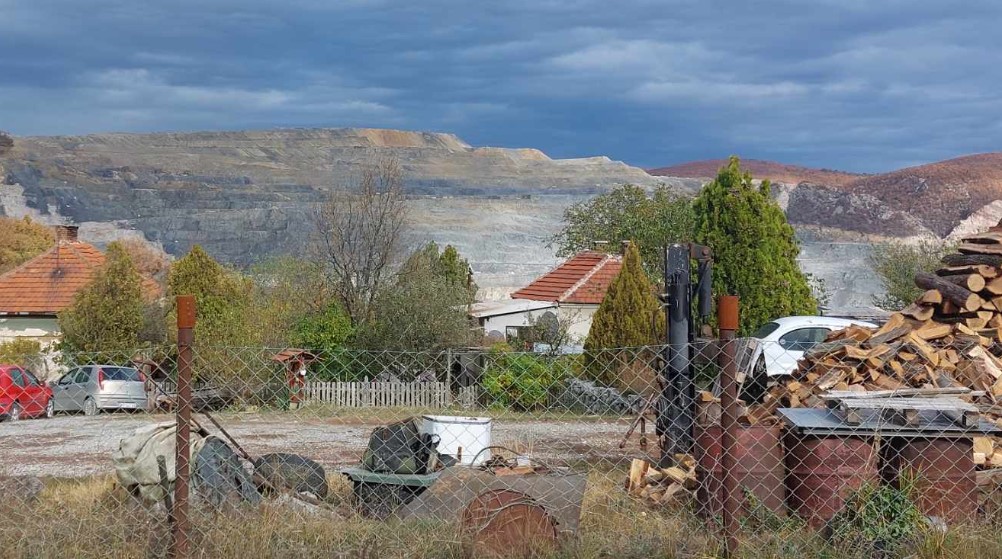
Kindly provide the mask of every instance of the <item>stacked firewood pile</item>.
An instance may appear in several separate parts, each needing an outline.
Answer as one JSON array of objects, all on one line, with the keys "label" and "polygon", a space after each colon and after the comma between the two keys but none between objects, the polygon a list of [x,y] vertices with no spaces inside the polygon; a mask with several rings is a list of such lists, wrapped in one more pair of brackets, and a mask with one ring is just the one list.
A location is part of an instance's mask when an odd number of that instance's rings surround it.
[{"label": "stacked firewood pile", "polygon": [[694,496],[697,487],[696,464],[692,456],[685,454],[676,454],[675,458],[676,466],[660,469],[644,459],[632,459],[629,475],[625,484],[626,491],[651,506],[664,506],[683,503],[688,499]]},{"label": "stacked firewood pile", "polygon": [[[922,273],[915,276],[915,284],[927,290],[912,304],[894,315],[879,329],[852,327],[836,332],[806,353],[793,377],[769,389],[761,404],[750,405],[742,417],[743,423],[752,424],[773,419],[776,409],[783,407],[826,407],[834,394],[862,393],[867,397],[892,394],[896,396],[935,396],[948,394],[974,409],[975,417],[1002,426],[1002,325],[1002,229],[997,227],[986,233],[966,238],[958,246],[959,253],[945,256],[942,260],[944,266],[932,274]],[[1002,468],[1002,438],[977,437],[975,441],[974,460],[981,468]]]}]

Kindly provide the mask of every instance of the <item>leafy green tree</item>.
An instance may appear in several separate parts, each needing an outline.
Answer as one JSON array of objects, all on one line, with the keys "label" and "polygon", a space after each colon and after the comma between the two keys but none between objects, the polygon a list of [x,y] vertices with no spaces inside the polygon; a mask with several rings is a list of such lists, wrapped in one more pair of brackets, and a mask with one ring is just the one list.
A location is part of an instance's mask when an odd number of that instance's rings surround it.
[{"label": "leafy green tree", "polygon": [[355,342],[363,347],[377,349],[410,350],[440,349],[468,345],[472,340],[473,330],[466,313],[466,305],[473,301],[465,282],[458,284],[442,269],[438,245],[428,243],[410,255],[397,274],[393,283],[381,290],[372,306],[372,318],[360,326]]},{"label": "leafy green tree", "polygon": [[20,265],[48,249],[54,244],[54,234],[51,228],[33,221],[27,216],[22,219],[7,217],[0,217],[0,273],[4,273]]},{"label": "leafy green tree", "polygon": [[564,212],[562,229],[549,240],[549,246],[557,248],[557,256],[567,257],[583,250],[596,248],[596,241],[606,241],[605,250],[618,251],[620,242],[631,239],[637,244],[648,275],[655,282],[661,282],[662,251],[665,244],[691,241],[693,221],[691,199],[663,185],[659,186],[649,195],[643,188],[632,185],[624,185],[586,201],[573,205]]},{"label": "leafy green tree", "polygon": [[922,272],[932,272],[941,266],[940,258],[952,251],[952,247],[940,241],[926,240],[917,243],[891,242],[873,245],[869,258],[870,265],[880,278],[885,293],[873,298],[874,304],[888,310],[899,310],[911,303],[922,294],[923,290],[915,285],[914,280],[916,274]]},{"label": "leafy green tree", "polygon": [[336,303],[332,303],[327,308],[301,317],[295,326],[293,336],[295,345],[318,351],[322,354],[331,354],[346,347],[353,340],[354,330],[350,318]]},{"label": "leafy green tree", "polygon": [[194,295],[196,302],[197,319],[194,337],[198,343],[221,346],[254,345],[260,343],[261,331],[259,325],[254,324],[251,304],[252,282],[239,274],[222,266],[208,255],[200,246],[195,245],[187,255],[173,263],[168,274],[168,301],[171,308],[168,320],[168,332],[172,332],[176,319],[176,296],[181,295]]},{"label": "leafy green tree", "polygon": [[78,292],[72,305],[58,316],[63,348],[75,352],[98,352],[104,355],[116,355],[118,359],[122,359],[122,353],[136,348],[140,345],[140,334],[144,326],[144,306],[140,276],[122,246],[112,242],[107,249],[105,262],[90,283]]},{"label": "leafy green tree", "polygon": [[614,364],[615,355],[609,349],[634,348],[658,343],[665,328],[664,314],[650,281],[644,273],[639,248],[631,242],[625,253],[621,270],[610,285],[602,302],[593,317],[587,340],[584,345],[586,366],[591,376],[603,383],[612,384],[618,376],[618,369]]},{"label": "leafy green tree", "polygon": [[738,157],[731,157],[728,165],[721,169],[715,180],[708,184],[694,201],[696,242],[711,247],[714,259],[713,293],[738,295],[741,299],[740,332],[746,336],[762,324],[777,317],[792,315],[816,314],[817,305],[807,280],[797,264],[799,245],[793,229],[787,222],[783,211],[771,197],[769,180],[755,186],[750,175],[741,171]]}]

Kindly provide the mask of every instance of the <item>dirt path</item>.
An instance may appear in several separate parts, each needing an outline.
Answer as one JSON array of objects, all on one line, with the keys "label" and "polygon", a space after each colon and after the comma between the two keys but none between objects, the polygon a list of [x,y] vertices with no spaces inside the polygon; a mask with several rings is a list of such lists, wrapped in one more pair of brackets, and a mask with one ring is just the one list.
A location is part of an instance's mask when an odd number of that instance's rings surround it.
[{"label": "dirt path", "polygon": [[[62,477],[76,477],[112,472],[111,453],[118,448],[119,442],[140,426],[172,420],[170,415],[141,415],[107,414],[96,417],[68,416],[0,424],[0,473],[10,475],[21,474]],[[272,413],[268,414],[241,414],[220,421],[249,453],[256,455],[272,452],[292,452],[311,457],[328,468],[358,463],[371,431],[379,422],[368,419],[355,421],[348,417],[304,419]],[[493,443],[512,447],[541,459],[558,462],[586,460],[619,460],[636,451],[636,442],[624,452],[615,447],[627,428],[627,421],[545,420],[520,420],[516,421],[494,421]]]}]

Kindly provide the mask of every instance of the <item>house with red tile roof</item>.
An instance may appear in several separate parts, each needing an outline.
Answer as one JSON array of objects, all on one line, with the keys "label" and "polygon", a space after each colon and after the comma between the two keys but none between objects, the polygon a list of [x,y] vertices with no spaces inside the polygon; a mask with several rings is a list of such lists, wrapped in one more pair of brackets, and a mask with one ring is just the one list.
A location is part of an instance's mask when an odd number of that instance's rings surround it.
[{"label": "house with red tile roof", "polygon": [[[0,342],[21,338],[33,339],[45,344],[59,339],[57,314],[71,306],[78,291],[90,283],[97,271],[105,263],[105,255],[99,249],[78,239],[78,228],[73,226],[57,226],[56,231],[56,242],[53,247],[18,267],[0,276]],[[161,289],[152,278],[143,278],[144,295],[151,298],[159,296]]]},{"label": "house with red tile roof", "polygon": [[[477,318],[487,335],[495,330],[509,338],[521,327],[529,325],[530,315],[537,320],[547,313],[568,324],[571,338],[582,342],[587,336],[593,316],[601,303],[612,281],[618,274],[622,265],[622,255],[589,250],[578,253],[558,266],[510,295],[513,300],[488,313],[481,312]],[[501,331],[499,325],[503,325],[506,329]]]}]

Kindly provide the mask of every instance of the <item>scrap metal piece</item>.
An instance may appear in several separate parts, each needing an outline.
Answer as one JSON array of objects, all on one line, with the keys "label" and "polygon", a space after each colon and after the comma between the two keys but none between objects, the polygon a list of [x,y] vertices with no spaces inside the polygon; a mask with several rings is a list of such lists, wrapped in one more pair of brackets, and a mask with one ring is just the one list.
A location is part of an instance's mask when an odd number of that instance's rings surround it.
[{"label": "scrap metal piece", "polygon": [[426,491],[410,502],[397,509],[396,516],[401,519],[426,519],[454,523],[460,522],[462,514],[478,496],[490,491],[506,490],[528,496],[555,522],[559,536],[574,534],[578,528],[582,503],[587,481],[586,475],[559,471],[519,475],[496,476],[491,473],[468,467],[456,466],[443,470],[435,483]]}]

